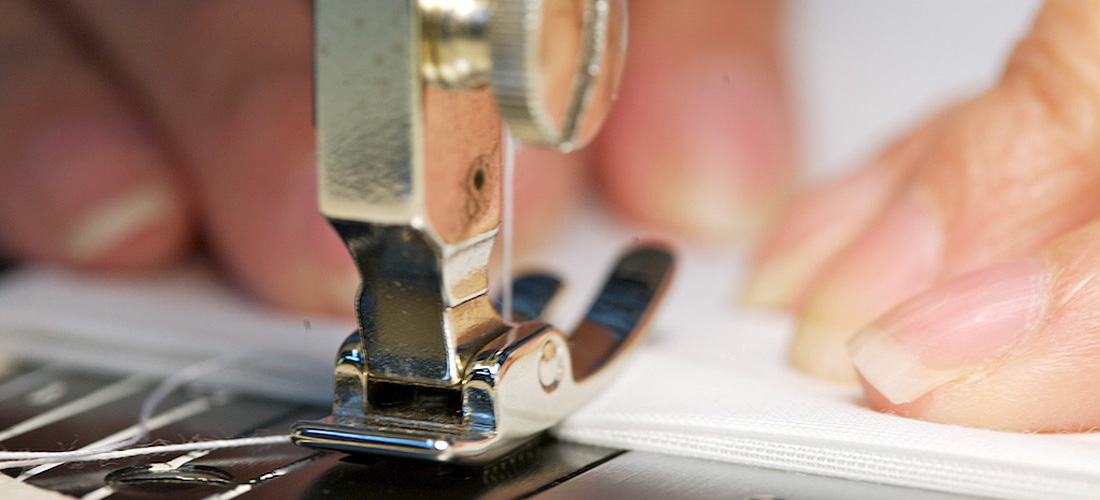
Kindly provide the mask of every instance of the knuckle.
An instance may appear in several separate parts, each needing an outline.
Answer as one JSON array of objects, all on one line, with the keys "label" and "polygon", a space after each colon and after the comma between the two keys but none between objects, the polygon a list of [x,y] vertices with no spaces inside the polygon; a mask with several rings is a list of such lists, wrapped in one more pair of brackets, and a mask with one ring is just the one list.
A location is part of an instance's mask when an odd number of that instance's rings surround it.
[{"label": "knuckle", "polygon": [[1046,113],[1054,124],[1062,127],[1075,138],[1092,144],[1100,141],[1100,2],[1052,1],[1040,13],[1030,33],[1017,47],[1006,69],[1002,86],[1019,88]]}]

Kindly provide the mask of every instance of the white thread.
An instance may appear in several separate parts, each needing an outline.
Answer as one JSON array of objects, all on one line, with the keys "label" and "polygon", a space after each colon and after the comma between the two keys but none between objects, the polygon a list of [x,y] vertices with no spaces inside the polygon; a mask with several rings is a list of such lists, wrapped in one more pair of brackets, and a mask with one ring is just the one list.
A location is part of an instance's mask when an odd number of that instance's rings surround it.
[{"label": "white thread", "polygon": [[[151,430],[160,428],[196,415],[210,409],[212,405],[211,397],[200,397],[158,414],[148,422],[148,428]],[[105,444],[112,444],[118,441],[132,436],[139,431],[139,424],[135,424],[85,446],[74,451],[100,447]],[[24,470],[16,477],[20,480],[25,480],[46,472],[62,465],[64,463],[50,462],[34,467],[30,467]]]},{"label": "white thread", "polygon": [[106,460],[161,453],[278,444],[290,442],[289,435],[283,435],[202,441],[178,444],[150,446],[121,450],[140,442],[148,436],[150,421],[157,408],[165,399],[182,386],[242,362],[247,358],[257,358],[269,360],[275,357],[287,357],[279,354],[263,353],[247,355],[228,355],[207,359],[185,367],[164,379],[144,400],[139,414],[137,432],[125,439],[112,443],[70,451],[0,451],[0,470],[46,464]]},{"label": "white thread", "polygon": [[70,417],[139,393],[147,388],[151,383],[146,377],[134,375],[105,386],[54,407],[16,424],[0,432],[0,442],[19,436]]},{"label": "white thread", "polygon": [[[73,455],[78,452],[24,452],[28,453],[45,453],[53,455],[48,458],[43,458],[0,462],[0,469],[34,466],[50,463],[61,463],[112,460],[152,454],[185,452],[199,450],[210,450],[239,447],[266,446],[291,443],[289,435],[268,436],[202,441],[165,445],[157,445],[104,452],[88,455]],[[67,455],[62,458],[55,455]]]},{"label": "white thread", "polygon": [[[291,437],[284,435],[203,441],[178,444],[149,446],[122,450],[136,444],[148,437],[150,420],[157,407],[170,395],[182,386],[228,367],[243,360],[244,356],[232,355],[208,359],[188,366],[166,378],[155,388],[143,402],[138,419],[138,431],[131,437],[112,443],[70,451],[0,451],[0,470],[49,464],[118,459],[144,455],[201,450],[210,450],[237,447],[260,446],[289,443]],[[502,127],[502,164],[503,170],[501,248],[501,274],[503,285],[501,305],[501,315],[507,321],[511,321],[513,313],[512,266],[513,260],[515,141],[507,127]]]},{"label": "white thread", "polygon": [[502,203],[501,258],[501,278],[502,284],[501,315],[505,321],[513,321],[513,285],[512,281],[514,222],[514,195],[516,142],[507,126],[502,126],[502,164],[503,169],[502,180],[503,184]]}]

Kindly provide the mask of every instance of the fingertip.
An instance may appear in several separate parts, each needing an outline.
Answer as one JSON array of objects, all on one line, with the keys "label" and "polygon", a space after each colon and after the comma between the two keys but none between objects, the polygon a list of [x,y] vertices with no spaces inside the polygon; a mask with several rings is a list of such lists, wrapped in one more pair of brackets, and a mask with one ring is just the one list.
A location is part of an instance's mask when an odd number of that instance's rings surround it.
[{"label": "fingertip", "polygon": [[[684,73],[680,78],[669,79],[663,74],[636,75],[626,79],[620,101],[613,112],[599,145],[598,165],[599,185],[612,202],[632,218],[704,239],[731,240],[755,234],[774,213],[792,185],[794,168],[782,94],[752,68],[739,69],[736,77],[714,70],[708,62],[696,68],[663,68],[661,73]],[[726,78],[749,81],[736,84]]]},{"label": "fingertip", "polygon": [[[347,249],[331,227],[318,227],[309,249],[297,249],[297,255],[286,254],[266,265],[278,270],[260,274],[252,270],[238,269],[235,273],[263,301],[284,311],[316,314],[345,319],[351,319],[355,311],[357,291],[361,282],[361,276],[347,253]],[[339,251],[346,255],[342,258],[325,257]],[[332,231],[331,235],[323,234],[324,230]]]},{"label": "fingertip", "polygon": [[797,195],[766,234],[754,255],[742,300],[747,306],[800,311],[805,308],[816,281],[826,272],[828,264],[863,233],[889,203],[912,171],[918,166],[916,161],[927,147],[931,120],[885,149],[874,161],[859,166],[841,177]]},{"label": "fingertip", "polygon": [[[793,128],[781,72],[775,60],[777,14],[768,3],[694,2],[689,3],[647,2],[632,10],[635,25],[619,98],[598,141],[598,184],[616,206],[634,219],[708,240],[730,240],[754,234],[772,214],[793,182]],[[744,26],[746,19],[755,19],[756,25]]]},{"label": "fingertip", "polygon": [[183,190],[170,175],[164,156],[140,127],[124,118],[99,115],[76,117],[55,116],[46,118],[29,133],[22,149],[12,159],[6,177],[2,214],[5,245],[21,257],[102,271],[136,271],[167,265],[184,253],[190,244],[191,228],[188,204]]},{"label": "fingertip", "polygon": [[879,169],[866,165],[840,179],[818,187],[800,195],[785,211],[762,240],[753,258],[750,275],[746,282],[741,299],[743,304],[752,307],[772,309],[795,310],[804,303],[814,277],[818,275],[828,260],[835,255],[859,233],[885,198],[891,187],[890,179]]},{"label": "fingertip", "polygon": [[558,233],[564,220],[572,210],[576,208],[585,191],[586,174],[583,167],[589,153],[585,150],[565,154],[544,148],[524,147],[517,151],[515,177],[515,240],[517,248],[520,252],[530,251],[549,243]]},{"label": "fingertip", "polygon": [[[266,189],[246,188],[220,193],[228,198],[209,201],[216,225],[212,226],[217,252],[232,274],[260,299],[283,310],[348,318],[354,310],[356,291],[360,282],[360,276],[345,243],[319,211],[313,162],[295,164],[284,161],[281,167],[273,163],[253,164],[249,168],[265,169],[262,175],[273,175]],[[248,177],[248,170],[238,173]]]},{"label": "fingertip", "polygon": [[185,252],[191,244],[192,226],[189,194],[173,171],[176,166],[147,117],[140,101],[112,84],[71,41],[65,38],[46,11],[29,4],[8,2],[0,10],[0,46],[12,49],[0,74],[0,121],[8,126],[0,136],[0,244],[15,257],[101,271],[138,271],[168,264]]},{"label": "fingertip", "polygon": [[858,375],[858,380],[864,394],[865,401],[868,407],[879,412],[892,414],[903,417],[912,418],[920,418],[929,398],[926,396],[910,402],[898,404],[891,401],[880,392],[861,375]]},{"label": "fingertip", "polygon": [[824,380],[841,383],[852,383],[857,379],[844,343],[851,337],[852,332],[847,324],[834,324],[830,318],[813,318],[808,321],[802,318],[788,351],[788,362],[796,369],[805,374]]},{"label": "fingertip", "polygon": [[189,166],[199,192],[204,225],[212,251],[224,268],[256,298],[289,312],[318,314],[351,318],[359,276],[347,247],[322,214],[319,208],[314,130],[310,122],[311,84],[308,73],[295,71],[274,75],[258,75],[253,79],[242,82],[236,92],[243,97],[214,121],[207,132],[213,147]]},{"label": "fingertip", "polygon": [[[902,301],[932,285],[943,250],[943,238],[938,214],[931,204],[916,192],[907,192],[895,200],[849,245],[829,262],[829,267],[814,282],[799,316],[798,333],[790,346],[796,367],[810,374],[834,379],[838,373],[852,372],[844,345],[858,331]],[[814,351],[820,351],[820,359],[814,359]]]},{"label": "fingertip", "polygon": [[192,224],[188,213],[171,189],[161,184],[149,184],[136,187],[125,194],[80,216],[67,230],[62,242],[65,257],[74,265],[96,271],[141,271],[165,267],[179,260],[191,249]]},{"label": "fingertip", "polygon": [[231,234],[219,233],[217,246],[223,262],[234,277],[245,285],[250,292],[264,302],[284,311],[350,318],[354,310],[356,293],[361,280],[359,273],[344,242],[317,210],[315,198],[303,193],[301,198],[314,199],[313,203],[303,203],[290,200],[287,208],[271,207],[266,220],[248,220],[245,214],[237,214],[242,219],[232,222],[236,228]]},{"label": "fingertip", "polygon": [[[943,283],[903,303],[875,321],[848,344],[853,363],[859,373],[869,407],[878,410],[940,423],[1013,431],[1036,432],[1073,432],[1094,428],[1100,421],[1100,408],[1090,396],[1090,386],[1100,375],[1093,367],[1094,350],[1091,330],[1081,328],[1078,304],[1059,306],[1057,286],[1052,288],[1050,268],[1033,258],[998,264]],[[1063,279],[1064,273],[1054,272],[1054,282]]]}]

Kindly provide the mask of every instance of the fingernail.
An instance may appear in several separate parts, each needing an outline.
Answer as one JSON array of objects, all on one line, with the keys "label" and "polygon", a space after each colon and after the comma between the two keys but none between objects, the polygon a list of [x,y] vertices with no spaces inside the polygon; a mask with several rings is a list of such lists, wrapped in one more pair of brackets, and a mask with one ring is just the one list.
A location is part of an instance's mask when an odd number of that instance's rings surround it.
[{"label": "fingernail", "polygon": [[753,270],[746,283],[741,300],[747,306],[765,308],[793,308],[802,300],[812,279],[830,257],[834,255],[869,222],[875,208],[880,205],[891,184],[888,178],[878,169],[871,167],[861,167],[852,174],[838,181],[805,194],[779,221],[776,228],[760,247]]},{"label": "fingernail", "polygon": [[859,333],[847,344],[852,361],[862,377],[882,395],[894,404],[908,403],[947,383],[964,380],[980,372],[982,365],[1013,346],[1033,326],[1041,311],[1046,280],[1040,262],[1030,259],[1000,265],[961,277],[921,294],[899,306]]},{"label": "fingernail", "polygon": [[51,233],[52,244],[65,259],[78,264],[90,264],[108,255],[126,241],[168,219],[181,205],[168,181],[162,178],[163,158],[148,138],[132,124],[120,119],[87,117],[68,117],[46,123],[35,135],[22,160],[25,167],[25,188],[36,195],[35,217],[41,219],[44,231]]},{"label": "fingernail", "polygon": [[63,240],[64,252],[72,260],[78,263],[88,263],[96,261],[142,231],[152,227],[165,220],[173,209],[173,195],[167,186],[159,183],[147,183],[138,186],[128,192],[89,209],[71,224]]},{"label": "fingernail", "polygon": [[807,301],[791,350],[791,361],[795,367],[813,375],[840,381],[851,381],[855,379],[844,345],[857,331],[898,303],[928,287],[932,282],[939,259],[943,236],[930,202],[912,191],[900,197],[884,212],[852,246],[845,250],[822,276]]}]

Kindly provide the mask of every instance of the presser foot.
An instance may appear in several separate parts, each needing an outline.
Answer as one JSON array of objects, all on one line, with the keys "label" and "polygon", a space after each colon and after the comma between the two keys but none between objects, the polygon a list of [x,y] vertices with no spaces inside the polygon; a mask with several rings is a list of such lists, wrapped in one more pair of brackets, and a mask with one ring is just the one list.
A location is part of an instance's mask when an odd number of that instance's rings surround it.
[{"label": "presser foot", "polygon": [[334,413],[323,420],[298,422],[292,429],[292,440],[297,444],[349,453],[376,453],[429,460],[479,464],[497,459],[533,440],[606,387],[622,366],[622,360],[638,345],[646,323],[670,279],[674,268],[672,254],[662,245],[648,244],[633,248],[619,259],[583,320],[569,336],[538,319],[561,285],[555,278],[543,275],[524,276],[513,284],[517,322],[507,323],[495,318],[504,328],[466,361],[459,384],[436,386],[372,377],[365,368],[366,353],[359,331],[349,336],[337,356]]}]

